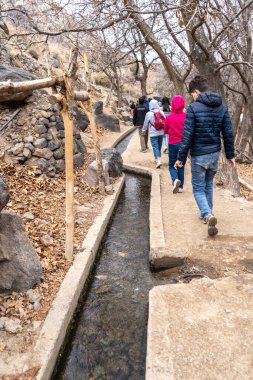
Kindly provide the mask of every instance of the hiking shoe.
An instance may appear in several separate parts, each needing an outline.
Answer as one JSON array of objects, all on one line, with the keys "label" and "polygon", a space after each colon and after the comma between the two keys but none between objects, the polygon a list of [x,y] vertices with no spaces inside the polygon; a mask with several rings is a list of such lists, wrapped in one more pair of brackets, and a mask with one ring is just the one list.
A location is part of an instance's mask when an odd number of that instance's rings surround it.
[{"label": "hiking shoe", "polygon": [[174,194],[179,192],[179,187],[181,183],[182,182],[178,179],[176,179],[173,184],[173,192]]},{"label": "hiking shoe", "polygon": [[178,193],[183,193],[183,189],[181,188],[179,188],[178,191]]},{"label": "hiking shoe", "polygon": [[160,168],[162,165],[161,161],[159,160],[157,160],[156,163],[156,168]]},{"label": "hiking shoe", "polygon": [[147,149],[145,149],[141,150],[142,153],[146,153],[147,151]]},{"label": "hiking shoe", "polygon": [[208,226],[208,234],[209,236],[213,236],[217,235],[218,231],[217,227],[216,226],[217,222],[217,218],[215,216],[211,215],[210,215],[206,218],[203,219],[207,221],[206,222]]}]

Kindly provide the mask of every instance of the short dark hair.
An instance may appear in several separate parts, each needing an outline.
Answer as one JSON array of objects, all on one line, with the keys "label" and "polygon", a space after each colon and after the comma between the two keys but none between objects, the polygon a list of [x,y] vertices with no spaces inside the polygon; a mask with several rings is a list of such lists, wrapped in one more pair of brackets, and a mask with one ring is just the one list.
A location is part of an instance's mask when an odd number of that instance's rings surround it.
[{"label": "short dark hair", "polygon": [[190,81],[189,86],[189,92],[190,94],[196,90],[200,90],[198,91],[203,92],[207,91],[208,87],[207,81],[206,78],[203,77],[198,75],[193,78],[194,79]]},{"label": "short dark hair", "polygon": [[145,101],[145,97],[143,96],[139,98],[139,104],[144,104]]}]

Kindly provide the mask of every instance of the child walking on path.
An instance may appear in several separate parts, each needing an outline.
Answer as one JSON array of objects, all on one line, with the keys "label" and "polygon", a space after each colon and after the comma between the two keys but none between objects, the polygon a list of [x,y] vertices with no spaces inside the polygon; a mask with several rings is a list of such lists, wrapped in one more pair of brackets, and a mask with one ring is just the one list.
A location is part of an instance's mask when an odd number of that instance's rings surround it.
[{"label": "child walking on path", "polygon": [[173,193],[183,192],[184,178],[184,169],[186,160],[184,160],[182,167],[175,168],[174,166],[177,160],[178,153],[182,139],[184,124],[186,116],[183,110],[185,104],[183,96],[174,96],[172,100],[172,113],[167,116],[165,120],[164,133],[169,135],[169,170],[173,184]]},{"label": "child walking on path", "polygon": [[165,117],[164,113],[160,110],[159,105],[157,101],[153,99],[150,102],[149,109],[151,110],[146,114],[142,130],[142,134],[146,133],[147,129],[149,130],[150,141],[153,149],[153,153],[155,158],[156,164],[156,168],[160,168],[162,164],[161,159],[161,151],[163,139],[164,131],[164,123]]}]

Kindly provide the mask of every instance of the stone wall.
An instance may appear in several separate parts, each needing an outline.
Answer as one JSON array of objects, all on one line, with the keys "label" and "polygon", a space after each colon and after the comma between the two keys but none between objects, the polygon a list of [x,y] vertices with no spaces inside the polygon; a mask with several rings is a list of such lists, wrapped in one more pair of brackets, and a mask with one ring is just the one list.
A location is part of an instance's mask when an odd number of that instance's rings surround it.
[{"label": "stone wall", "polygon": [[[11,126],[4,132],[4,136],[9,146],[7,153],[12,162],[17,163],[26,164],[37,167],[37,175],[44,173],[53,178],[57,173],[64,171],[65,164],[64,160],[65,148],[65,136],[64,125],[56,105],[49,104],[47,91],[36,91],[32,97],[27,100],[27,104],[23,106],[21,111],[13,121]],[[89,123],[88,117],[77,106],[74,111],[76,116],[74,130],[74,166],[82,166],[84,163],[84,154],[86,150],[85,146],[81,138],[80,130],[84,131],[87,127]]]}]

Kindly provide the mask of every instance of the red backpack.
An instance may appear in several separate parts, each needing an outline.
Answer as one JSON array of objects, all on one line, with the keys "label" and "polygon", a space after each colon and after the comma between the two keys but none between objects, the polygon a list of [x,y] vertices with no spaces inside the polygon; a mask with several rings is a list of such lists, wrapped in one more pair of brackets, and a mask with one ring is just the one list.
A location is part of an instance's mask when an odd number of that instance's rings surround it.
[{"label": "red backpack", "polygon": [[161,113],[160,111],[154,112],[152,111],[154,115],[154,124],[155,125],[151,124],[156,130],[159,130],[164,129],[164,124],[165,118]]}]

